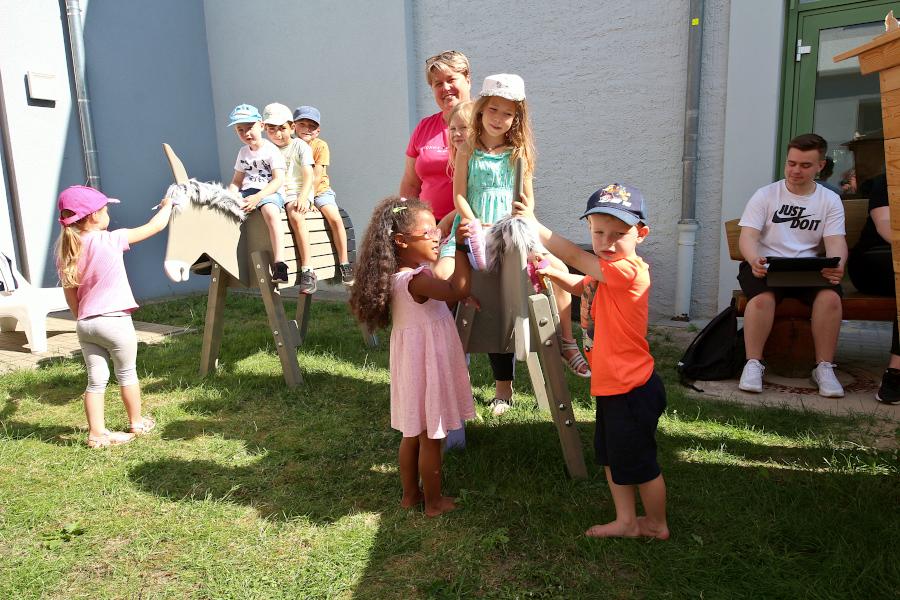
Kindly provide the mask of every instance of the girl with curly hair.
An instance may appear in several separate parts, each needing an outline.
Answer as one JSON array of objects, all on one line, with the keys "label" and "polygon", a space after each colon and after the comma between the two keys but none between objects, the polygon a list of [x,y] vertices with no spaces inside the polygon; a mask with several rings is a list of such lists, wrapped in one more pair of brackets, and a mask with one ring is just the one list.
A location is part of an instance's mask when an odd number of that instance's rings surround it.
[{"label": "girl with curly hair", "polygon": [[438,256],[440,231],[428,206],[420,201],[393,196],[381,201],[375,208],[358,256],[354,285],[350,295],[350,305],[355,317],[371,331],[392,324],[390,355],[391,427],[402,432],[399,454],[399,467],[403,492],[401,506],[408,509],[424,502],[426,515],[433,517],[456,508],[453,498],[441,495],[441,441],[449,431],[462,427],[463,421],[475,417],[474,404],[464,352],[451,314],[446,303],[462,300],[469,295],[470,269],[463,242],[469,231],[464,223],[455,231],[460,250],[456,255],[454,275],[445,280],[433,276],[432,267]]}]

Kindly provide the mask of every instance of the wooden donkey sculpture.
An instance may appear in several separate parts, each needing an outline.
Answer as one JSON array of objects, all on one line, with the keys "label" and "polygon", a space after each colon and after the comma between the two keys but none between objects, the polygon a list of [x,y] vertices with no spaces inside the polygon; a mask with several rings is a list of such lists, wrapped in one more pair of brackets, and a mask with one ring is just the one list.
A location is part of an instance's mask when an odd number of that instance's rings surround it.
[{"label": "wooden donkey sculpture", "polygon": [[[216,367],[224,326],[223,312],[227,288],[259,288],[286,382],[291,387],[303,383],[295,350],[301,342],[309,312],[309,297],[299,299],[297,320],[287,320],[279,288],[290,284],[279,285],[272,281],[269,271],[272,253],[267,227],[259,211],[252,212],[243,221],[229,212],[207,204],[185,200],[172,211],[164,267],[170,279],[177,282],[186,281],[191,272],[211,275],[199,374],[205,375]],[[172,169],[176,185],[190,182],[183,164],[168,144],[163,144],[164,151]],[[281,220],[282,237],[294,252],[292,237],[286,222]]]},{"label": "wooden donkey sculpture", "polygon": [[503,255],[498,273],[487,271],[472,271],[471,294],[479,300],[480,308],[476,310],[474,306],[462,306],[457,315],[457,325],[465,351],[472,353],[515,353],[517,360],[526,362],[536,397],[541,408],[550,410],[559,436],[566,468],[570,477],[580,479],[587,478],[587,472],[560,353],[559,319],[549,285],[547,292],[535,293],[526,271],[527,252],[523,247],[510,247]]}]

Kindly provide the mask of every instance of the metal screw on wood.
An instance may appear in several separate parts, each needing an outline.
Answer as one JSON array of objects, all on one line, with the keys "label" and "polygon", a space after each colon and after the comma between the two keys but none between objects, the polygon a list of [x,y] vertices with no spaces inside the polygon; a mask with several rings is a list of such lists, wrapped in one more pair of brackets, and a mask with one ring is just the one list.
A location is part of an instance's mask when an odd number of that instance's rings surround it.
[{"label": "metal screw on wood", "polygon": [[259,264],[257,264],[255,265],[257,269],[260,269],[261,267],[261,265]]},{"label": "metal screw on wood", "polygon": [[565,425],[568,427],[572,425],[572,421],[568,419],[565,421]]},{"label": "metal screw on wood", "polygon": [[260,278],[259,281],[261,283],[265,283],[265,279],[264,278]]},{"label": "metal screw on wood", "polygon": [[566,410],[566,408],[567,408],[565,404],[562,403],[558,405],[559,410]]},{"label": "metal screw on wood", "polygon": [[541,318],[539,321],[539,326],[541,326],[542,327],[547,325],[548,321],[546,318]]},{"label": "metal screw on wood", "polygon": [[544,345],[548,347],[551,346],[552,346],[552,340],[549,339],[544,341]]},{"label": "metal screw on wood", "polygon": [[280,335],[279,334],[278,330],[273,330],[273,335],[278,336],[276,335]]},{"label": "metal screw on wood", "polygon": [[214,276],[212,279],[213,282],[216,282],[217,280],[216,276],[215,278]]}]

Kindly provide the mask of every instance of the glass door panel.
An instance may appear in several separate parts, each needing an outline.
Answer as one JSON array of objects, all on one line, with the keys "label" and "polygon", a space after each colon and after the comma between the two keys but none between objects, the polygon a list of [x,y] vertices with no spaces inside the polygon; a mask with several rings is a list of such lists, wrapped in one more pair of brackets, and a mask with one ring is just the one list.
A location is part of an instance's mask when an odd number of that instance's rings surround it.
[{"label": "glass door panel", "polygon": [[869,184],[870,180],[884,172],[884,158],[879,81],[877,74],[861,75],[857,57],[835,64],[831,57],[867,42],[884,31],[883,21],[823,29],[819,31],[815,91],[813,102],[813,115],[812,130],[826,139],[829,149],[828,162],[820,180],[846,198],[857,197]]}]

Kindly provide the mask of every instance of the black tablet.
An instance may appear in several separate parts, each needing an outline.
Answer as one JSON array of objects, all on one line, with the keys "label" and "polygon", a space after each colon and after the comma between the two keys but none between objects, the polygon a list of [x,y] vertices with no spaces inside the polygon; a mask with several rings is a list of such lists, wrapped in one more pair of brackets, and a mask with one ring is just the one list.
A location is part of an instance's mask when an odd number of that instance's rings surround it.
[{"label": "black tablet", "polygon": [[839,257],[807,257],[797,258],[767,257],[768,271],[770,272],[821,271],[821,269],[837,266],[840,260]]},{"label": "black tablet", "polygon": [[840,261],[839,257],[809,257],[797,258],[767,257],[767,285],[774,287],[824,287],[833,285],[819,273],[823,268],[836,267]]}]

